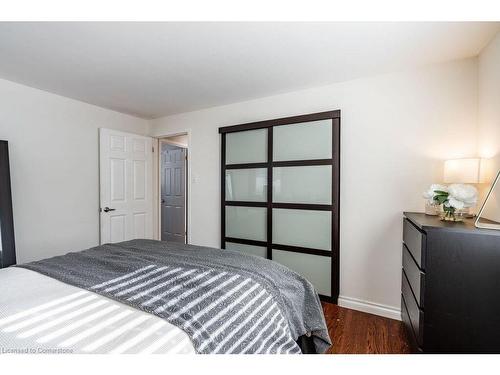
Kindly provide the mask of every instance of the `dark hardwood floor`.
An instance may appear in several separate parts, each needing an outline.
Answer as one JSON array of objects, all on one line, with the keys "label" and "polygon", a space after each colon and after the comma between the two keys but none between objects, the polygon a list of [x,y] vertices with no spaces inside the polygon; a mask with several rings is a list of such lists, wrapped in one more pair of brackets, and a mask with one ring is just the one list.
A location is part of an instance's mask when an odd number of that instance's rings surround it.
[{"label": "dark hardwood floor", "polygon": [[332,340],[333,344],[327,353],[334,354],[401,354],[410,353],[410,349],[406,337],[403,325],[401,321],[386,318],[350,309],[340,307],[330,303],[323,302],[323,308],[330,336]]}]

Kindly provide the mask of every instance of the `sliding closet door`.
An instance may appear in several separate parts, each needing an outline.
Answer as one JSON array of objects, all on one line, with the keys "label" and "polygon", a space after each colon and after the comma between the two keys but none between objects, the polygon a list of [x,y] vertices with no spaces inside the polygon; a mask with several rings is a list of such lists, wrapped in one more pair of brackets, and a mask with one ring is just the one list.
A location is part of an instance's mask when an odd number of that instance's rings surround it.
[{"label": "sliding closet door", "polygon": [[339,290],[339,252],[338,248],[339,218],[339,159],[340,111],[329,112],[220,128],[222,136],[221,225],[221,247],[263,257],[277,261],[296,271],[312,282],[323,299],[337,302]]},{"label": "sliding closet door", "polygon": [[268,230],[267,226],[268,210],[268,128],[259,129],[223,134],[223,158],[222,162],[224,171],[223,176],[223,210],[222,214],[224,218],[222,226],[224,232],[222,247],[268,258]]}]

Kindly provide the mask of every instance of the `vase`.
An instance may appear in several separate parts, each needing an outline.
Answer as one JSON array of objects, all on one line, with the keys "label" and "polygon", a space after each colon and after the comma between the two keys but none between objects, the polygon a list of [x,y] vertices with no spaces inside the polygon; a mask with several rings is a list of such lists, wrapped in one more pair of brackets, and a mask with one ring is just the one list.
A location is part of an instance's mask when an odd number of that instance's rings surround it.
[{"label": "vase", "polygon": [[442,221],[457,222],[462,222],[467,214],[467,210],[463,210],[453,209],[452,210],[448,209],[445,210],[441,204],[440,209],[439,216]]},{"label": "vase", "polygon": [[428,201],[427,201],[425,205],[425,214],[428,215],[433,216],[437,216],[439,213],[439,206],[435,204],[433,204]]}]

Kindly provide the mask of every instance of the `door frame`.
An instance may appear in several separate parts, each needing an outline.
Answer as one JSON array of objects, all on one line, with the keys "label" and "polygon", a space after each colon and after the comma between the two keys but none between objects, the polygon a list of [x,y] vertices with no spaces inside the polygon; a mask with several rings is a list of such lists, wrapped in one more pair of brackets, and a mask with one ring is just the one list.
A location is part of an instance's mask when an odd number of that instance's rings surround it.
[{"label": "door frame", "polygon": [[161,240],[161,142],[166,138],[182,135],[187,135],[187,148],[185,193],[186,195],[185,209],[186,221],[186,243],[191,244],[191,197],[191,168],[189,164],[190,154],[192,149],[191,134],[191,129],[185,129],[187,130],[178,131],[154,136],[156,155],[153,162],[157,164],[154,168],[153,184],[155,188],[154,197],[155,202],[153,214],[154,216],[154,224],[155,231],[154,235],[156,240]]}]

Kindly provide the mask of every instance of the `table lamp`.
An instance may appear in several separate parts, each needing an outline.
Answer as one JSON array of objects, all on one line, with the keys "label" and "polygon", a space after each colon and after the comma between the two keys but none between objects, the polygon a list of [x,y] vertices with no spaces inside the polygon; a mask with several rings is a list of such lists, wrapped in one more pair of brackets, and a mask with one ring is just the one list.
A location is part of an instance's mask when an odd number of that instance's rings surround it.
[{"label": "table lamp", "polygon": [[464,158],[460,159],[456,159],[446,160],[444,164],[444,183],[454,183],[473,184],[486,183],[487,181],[485,163],[484,159],[478,158]]}]

